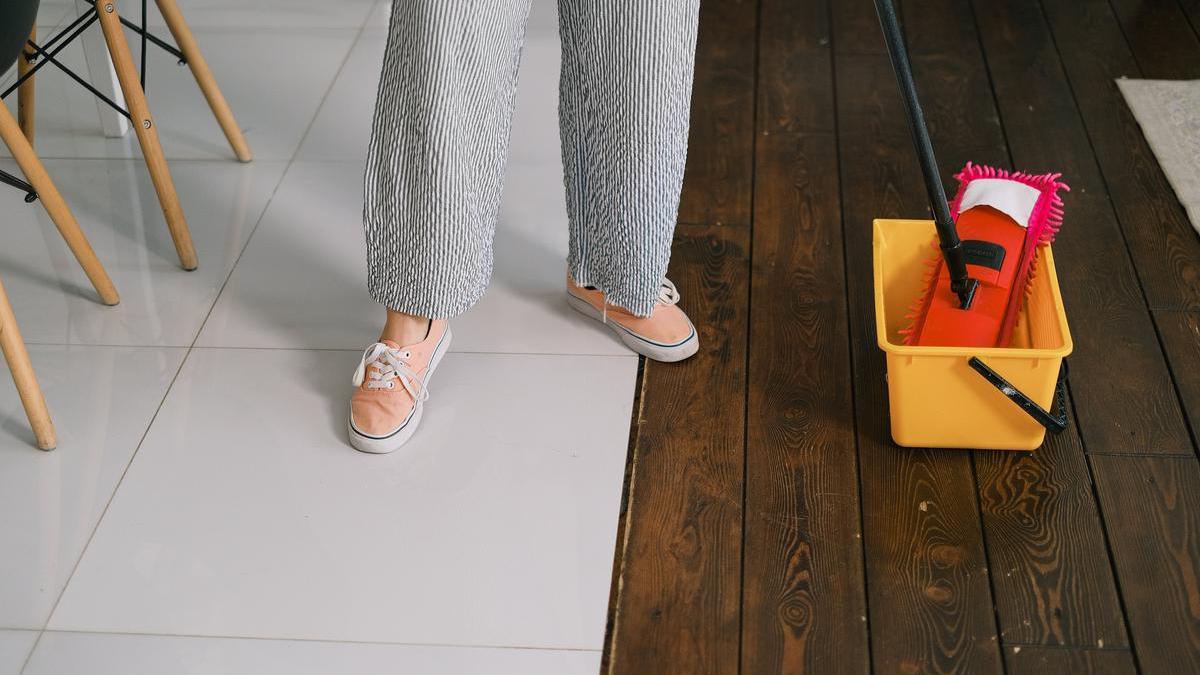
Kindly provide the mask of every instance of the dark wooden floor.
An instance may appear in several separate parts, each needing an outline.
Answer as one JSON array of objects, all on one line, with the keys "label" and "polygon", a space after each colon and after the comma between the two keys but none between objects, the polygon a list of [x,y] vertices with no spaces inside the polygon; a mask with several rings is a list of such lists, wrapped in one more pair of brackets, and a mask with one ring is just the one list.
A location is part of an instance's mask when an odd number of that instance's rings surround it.
[{"label": "dark wooden floor", "polygon": [[633,433],[626,510],[618,547],[606,672],[633,675],[728,673],[1200,673],[1200,278],[1200,244],[1113,82],[1118,77],[1200,79],[1200,3],[1195,0],[905,0],[901,9],[933,135],[946,177],[967,161],[1063,173],[1073,188],[1056,253],[1075,344],[1070,381],[1071,428],[1034,454],[900,449],[889,441],[883,354],[876,347],[871,286],[871,219],[923,216],[927,204],[871,0],[704,0],[689,167],[672,272],[702,336],[702,352],[684,365],[647,364]]}]

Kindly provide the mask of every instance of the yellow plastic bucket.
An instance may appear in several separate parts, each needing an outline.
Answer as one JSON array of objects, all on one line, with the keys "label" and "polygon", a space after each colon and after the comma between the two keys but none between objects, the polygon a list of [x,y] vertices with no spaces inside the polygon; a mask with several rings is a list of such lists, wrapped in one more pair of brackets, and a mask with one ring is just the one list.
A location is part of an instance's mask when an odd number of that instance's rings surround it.
[{"label": "yellow plastic bucket", "polygon": [[[1051,410],[1063,360],[1073,349],[1050,246],[1043,249],[1025,311],[1019,320],[1013,347],[981,349],[905,346],[898,332],[909,325],[905,313],[920,293],[925,262],[933,255],[931,244],[937,234],[932,220],[874,220],[874,281],[878,343],[886,355],[892,438],[900,446],[985,449],[1034,450],[1042,444],[1047,428],[1013,401],[1023,395],[1044,410]],[[991,382],[981,373],[990,370],[1006,382]],[[985,365],[970,365],[974,356]]]}]

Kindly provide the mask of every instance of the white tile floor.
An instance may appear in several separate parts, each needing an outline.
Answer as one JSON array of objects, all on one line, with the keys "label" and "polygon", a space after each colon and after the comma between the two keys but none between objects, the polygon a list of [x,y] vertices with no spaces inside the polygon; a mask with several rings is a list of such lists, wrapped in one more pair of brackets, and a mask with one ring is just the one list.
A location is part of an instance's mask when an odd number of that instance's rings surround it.
[{"label": "white tile floor", "polygon": [[[38,148],[122,293],[120,307],[102,308],[42,210],[2,188],[0,268],[58,427],[60,448],[38,453],[6,373],[0,381],[0,675],[515,673],[523,675],[595,673],[599,665],[637,361],[609,333],[572,314],[562,299],[566,235],[555,119],[558,53],[553,0],[536,0],[522,70],[506,196],[497,233],[495,279],[487,296],[455,325],[456,341],[436,380],[420,434],[401,452],[391,456],[361,456],[343,439],[349,379],[360,349],[378,331],[379,311],[365,294],[360,216],[362,167],[388,12],[385,0],[185,0],[181,2],[257,155],[253,165],[236,164],[186,72],[161,53],[151,57],[150,97],[202,261],[199,272],[181,272],[133,139],[104,139],[89,97],[53,70],[40,79]],[[74,12],[67,0],[44,0],[41,21],[53,26]],[[82,53],[73,47],[63,59],[82,66]]]}]

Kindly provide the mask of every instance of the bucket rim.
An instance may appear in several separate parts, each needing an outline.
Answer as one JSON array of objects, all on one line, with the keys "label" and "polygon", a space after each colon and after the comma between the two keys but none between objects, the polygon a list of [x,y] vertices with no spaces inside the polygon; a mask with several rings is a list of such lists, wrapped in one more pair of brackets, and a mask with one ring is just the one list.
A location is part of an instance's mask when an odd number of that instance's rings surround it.
[{"label": "bucket rim", "polygon": [[1046,349],[1001,347],[978,348],[945,346],[921,346],[897,344],[890,340],[887,332],[883,283],[883,264],[882,247],[883,229],[888,225],[907,227],[927,227],[932,235],[936,231],[934,221],[926,219],[904,219],[876,218],[873,222],[873,264],[877,344],[886,353],[902,356],[963,357],[973,356],[1012,359],[1063,359],[1073,352],[1073,341],[1067,320],[1051,244],[1043,245],[1042,252],[1051,292],[1055,305],[1055,315],[1063,340],[1059,347]]}]

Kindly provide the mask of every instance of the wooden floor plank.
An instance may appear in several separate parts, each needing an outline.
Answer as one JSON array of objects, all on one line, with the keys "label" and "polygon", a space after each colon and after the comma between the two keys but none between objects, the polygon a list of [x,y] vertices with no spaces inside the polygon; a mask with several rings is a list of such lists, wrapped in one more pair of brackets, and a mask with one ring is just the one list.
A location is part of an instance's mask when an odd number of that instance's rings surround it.
[{"label": "wooden floor plank", "polygon": [[851,380],[842,256],[833,91],[825,1],[765,0],[760,14],[759,135],[756,157],[747,439],[742,673],[867,673],[870,667],[867,634]]},{"label": "wooden floor plank", "polygon": [[873,665],[876,672],[1001,672],[1001,665],[970,456],[964,452],[899,449],[889,439],[883,356],[876,345],[871,263],[871,220],[876,217],[918,217],[927,212],[925,194],[907,132],[900,99],[886,54],[871,53],[862,33],[870,25],[876,40],[881,40],[870,3],[838,3],[834,35],[844,223],[864,532]]},{"label": "wooden floor plank", "polygon": [[1194,457],[1165,457],[1094,455],[1090,457],[1109,533],[1109,540],[1117,565],[1136,656],[1144,673],[1200,673],[1200,465]]},{"label": "wooden floor plank", "polygon": [[1137,670],[1130,652],[1121,650],[1098,649],[1088,650],[1052,648],[1037,646],[1024,646],[1018,645],[1005,648],[1005,660],[1010,675],[1135,675]]},{"label": "wooden floor plank", "polygon": [[638,675],[645,673],[711,674],[736,672],[738,665],[745,375],[749,232],[741,227],[683,226],[678,230],[671,274],[682,292],[684,304],[700,332],[701,352],[683,364],[646,363],[642,400],[643,415],[637,431],[629,499],[629,515],[614,621],[614,647],[609,659],[612,673]]},{"label": "wooden floor plank", "polygon": [[980,494],[1002,643],[1011,644],[1092,647],[1101,644],[1110,647],[1125,647],[1129,643],[1084,452],[1074,428],[1060,436],[1049,436],[1045,445],[1034,453],[977,453],[976,458]]},{"label": "wooden floor plank", "polygon": [[[827,0],[763,0],[760,12],[758,92],[758,149],[770,145],[770,137],[785,133],[826,132],[832,134],[835,130],[835,113]],[[833,173],[836,166],[836,157],[823,169]]]},{"label": "wooden floor plank", "polygon": [[1194,439],[1200,438],[1200,311],[1188,312],[1170,312],[1160,311],[1155,313],[1156,322],[1159,328],[1165,350],[1170,355],[1173,368],[1172,374],[1192,429]]},{"label": "wooden floor plank", "polygon": [[1191,79],[1200,78],[1200,39],[1188,23],[1188,18],[1178,0],[1111,0],[1111,4],[1121,23],[1125,37],[1133,51],[1144,77],[1155,79]]},{"label": "wooden floor plank", "polygon": [[858,502],[858,487],[845,301],[842,288],[840,230],[836,176],[827,169],[836,163],[836,140],[831,134],[780,134],[764,138],[759,151],[754,238],[748,416],[743,673],[863,673],[869,670]]},{"label": "wooden floor plank", "polygon": [[[1073,188],[1067,210],[1068,222],[1055,246],[1064,297],[1075,341],[1071,376],[1082,435],[1088,452],[1121,452],[1190,455],[1193,451],[1154,326],[1086,134],[1039,3],[1035,0],[1016,0],[1000,3],[975,0],[974,4],[1005,130],[1016,166],[1035,172],[1061,170]],[[1114,348],[1120,352],[1120,364],[1113,363]]]},{"label": "wooden floor plank", "polygon": [[[948,196],[952,197],[958,185],[953,177],[968,161],[1004,167],[1009,164],[1005,137],[996,106],[986,65],[977,39],[973,13],[970,4],[959,0],[923,0],[904,4],[904,15],[916,82],[946,185]],[[956,35],[954,40],[946,40],[945,35]]]},{"label": "wooden floor plank", "polygon": [[754,139],[756,18],[758,0],[705,0],[701,4],[688,158],[679,214],[680,223],[749,227],[751,214]]},{"label": "wooden floor plank", "polygon": [[[831,42],[836,54],[853,55],[887,55],[887,50],[880,31],[880,25],[872,3],[850,3],[830,0],[829,5],[830,9],[831,31],[837,37]],[[903,5],[904,0],[892,0],[899,11]],[[898,10],[898,18],[903,24],[903,17]]]},{"label": "wooden floor plank", "polygon": [[1187,16],[1194,33],[1200,38],[1200,0],[1179,0],[1181,6]]}]

